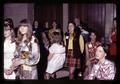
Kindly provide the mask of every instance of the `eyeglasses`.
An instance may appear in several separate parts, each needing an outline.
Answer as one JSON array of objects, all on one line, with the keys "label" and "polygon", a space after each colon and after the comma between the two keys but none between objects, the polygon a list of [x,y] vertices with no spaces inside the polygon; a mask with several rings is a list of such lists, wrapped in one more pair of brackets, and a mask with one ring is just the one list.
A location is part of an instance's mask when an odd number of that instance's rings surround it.
[{"label": "eyeglasses", "polygon": [[4,29],[4,31],[8,31],[12,29],[10,29]]}]

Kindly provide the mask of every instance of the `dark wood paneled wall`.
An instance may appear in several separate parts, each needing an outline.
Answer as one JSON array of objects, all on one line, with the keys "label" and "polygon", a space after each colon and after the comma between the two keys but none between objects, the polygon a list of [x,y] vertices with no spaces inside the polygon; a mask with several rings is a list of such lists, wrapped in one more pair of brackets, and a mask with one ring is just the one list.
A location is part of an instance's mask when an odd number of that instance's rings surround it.
[{"label": "dark wood paneled wall", "polygon": [[[104,35],[105,37],[105,30],[106,20],[106,16],[110,16],[111,19],[112,18],[115,17],[116,7],[113,7],[116,5],[112,5],[114,6],[112,7],[114,11],[113,11],[114,13],[112,14],[113,16],[111,18],[111,14],[110,15],[111,11],[110,13],[106,13],[106,4],[72,4],[72,3],[70,4],[69,2],[68,7],[68,20],[72,20],[73,21],[75,17],[79,17],[86,26],[87,28],[88,26],[88,30],[90,29],[94,29],[98,34],[98,35],[103,37]],[[46,21],[50,21],[48,22],[52,23],[52,20],[57,20],[57,23],[61,25],[61,29],[63,25],[63,4],[35,4],[34,11],[34,18],[39,21],[39,22],[43,24]]]},{"label": "dark wood paneled wall", "polygon": [[35,20],[38,20],[42,25],[45,21],[49,21],[50,25],[54,19],[55,20],[56,20],[59,25],[60,23],[61,28],[62,26],[63,12],[63,8],[62,4],[35,4],[34,10],[35,12],[34,11],[34,16]]},{"label": "dark wood paneled wall", "polygon": [[82,21],[85,25],[86,24],[87,27],[93,29],[98,32],[99,36],[104,36],[105,32],[104,33],[105,25],[105,18],[106,14],[105,13],[106,9],[105,8],[105,4],[69,4],[69,20],[74,20],[75,17],[79,17]]}]

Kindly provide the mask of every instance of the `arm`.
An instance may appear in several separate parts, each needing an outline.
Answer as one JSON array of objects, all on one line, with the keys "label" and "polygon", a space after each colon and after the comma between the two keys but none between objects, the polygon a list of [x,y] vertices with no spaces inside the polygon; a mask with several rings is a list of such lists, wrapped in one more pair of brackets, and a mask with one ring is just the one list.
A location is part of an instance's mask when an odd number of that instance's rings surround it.
[{"label": "arm", "polygon": [[79,45],[80,49],[80,52],[83,53],[84,51],[84,39],[82,35],[80,35],[79,39],[79,43],[80,47]]},{"label": "arm", "polygon": [[86,60],[85,58],[86,62],[86,66],[87,64],[88,59],[89,61],[89,56],[88,47],[88,43],[85,44],[86,56]]},{"label": "arm", "polygon": [[48,60],[49,62],[52,58],[54,54],[50,53],[48,56]]}]

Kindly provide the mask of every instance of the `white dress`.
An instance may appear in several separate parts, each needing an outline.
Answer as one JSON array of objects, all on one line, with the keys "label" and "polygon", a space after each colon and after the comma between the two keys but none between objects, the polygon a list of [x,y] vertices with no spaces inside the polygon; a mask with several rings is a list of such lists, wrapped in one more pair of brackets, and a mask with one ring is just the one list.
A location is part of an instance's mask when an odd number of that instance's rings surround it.
[{"label": "white dress", "polygon": [[48,61],[48,63],[47,67],[46,72],[51,74],[58,70],[62,68],[65,61],[65,47],[62,46],[62,45],[55,43],[54,44],[53,43],[49,49],[49,52],[54,54],[50,61]]},{"label": "white dress", "polygon": [[[16,46],[15,47],[15,43],[16,42],[12,43],[9,41],[5,41],[4,44],[4,69],[10,69],[10,67],[12,64],[12,60],[14,57],[14,53]],[[13,73],[10,75],[6,75],[4,72],[4,78],[7,79],[15,79],[15,72],[11,72]]]}]

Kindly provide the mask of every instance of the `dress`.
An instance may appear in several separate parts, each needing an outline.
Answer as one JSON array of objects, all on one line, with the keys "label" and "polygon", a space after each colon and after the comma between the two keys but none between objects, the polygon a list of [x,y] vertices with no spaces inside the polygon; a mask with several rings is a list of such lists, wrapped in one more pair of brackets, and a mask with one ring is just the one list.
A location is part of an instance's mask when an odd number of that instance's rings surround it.
[{"label": "dress", "polygon": [[92,70],[89,75],[88,75],[83,79],[88,80],[94,80],[96,78],[99,80],[113,80],[115,76],[116,70],[114,63],[106,59],[104,63],[102,64],[94,64],[93,68],[92,69]]},{"label": "dress", "polygon": [[[10,69],[10,67],[12,64],[12,60],[14,57],[14,52],[16,47],[15,42],[11,43],[12,42],[5,41],[4,44],[4,69]],[[15,72],[13,71],[11,75],[6,75],[4,72],[4,78],[7,79],[15,79]]]},{"label": "dress", "polygon": [[[88,53],[89,54],[87,58],[86,56],[86,62],[91,59],[94,58],[95,58],[96,49],[97,47],[100,43],[98,42],[93,43],[89,42],[87,43]],[[96,60],[94,60],[94,59],[90,61],[90,63],[86,68],[84,75],[86,75],[90,72],[92,68],[94,63]]]},{"label": "dress", "polygon": [[116,40],[116,34],[112,34],[114,35],[111,35],[112,44],[111,42],[110,45],[109,49],[111,58],[114,60],[116,55],[116,42],[117,38]]},{"label": "dress", "polygon": [[[36,66],[40,59],[40,53],[39,48],[37,43],[35,43],[32,39],[30,43],[29,42],[27,47],[24,43],[21,43],[19,46],[19,50],[15,52],[15,57],[17,58],[21,56],[23,54],[20,52],[24,51],[30,53],[25,57],[24,58],[22,57],[20,58],[25,60],[25,63],[19,66],[17,72],[16,76],[17,75],[20,79],[25,79],[23,80],[30,79],[28,80],[33,79],[38,79],[37,68],[37,66]],[[28,48],[28,46],[31,46],[31,49]]]},{"label": "dress", "polygon": [[64,47],[61,45],[57,43],[53,43],[49,49],[49,52],[54,54],[51,60],[47,62],[49,63],[48,64],[47,67],[46,72],[51,74],[62,68],[65,61],[65,47]]}]

